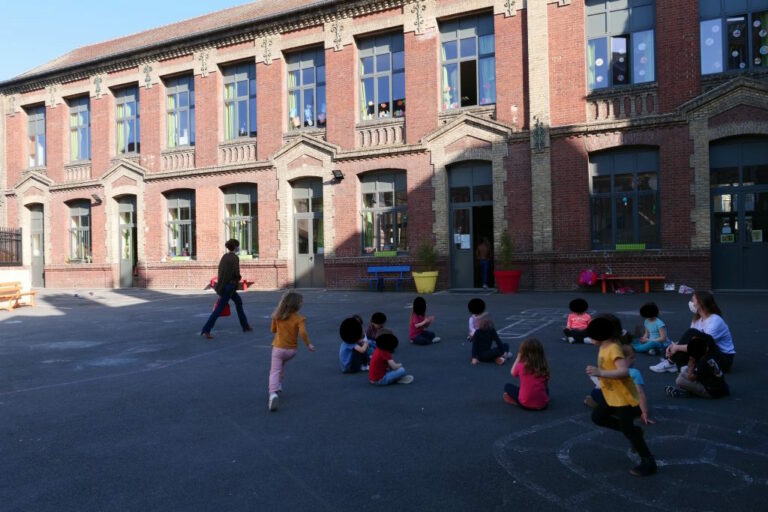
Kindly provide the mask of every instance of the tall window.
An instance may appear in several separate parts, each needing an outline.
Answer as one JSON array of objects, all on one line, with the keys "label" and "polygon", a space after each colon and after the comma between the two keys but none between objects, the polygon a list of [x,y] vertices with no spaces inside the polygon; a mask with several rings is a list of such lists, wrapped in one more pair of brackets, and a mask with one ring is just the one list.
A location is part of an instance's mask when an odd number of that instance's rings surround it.
[{"label": "tall window", "polygon": [[46,111],[44,106],[40,106],[27,109],[28,123],[28,167],[44,167],[46,164],[46,138],[45,115]]},{"label": "tall window", "polygon": [[69,100],[69,123],[70,145],[70,162],[86,161],[90,159],[90,104],[89,97],[86,96]]},{"label": "tall window", "polygon": [[77,201],[69,204],[70,216],[69,223],[70,245],[70,261],[83,263],[91,261],[91,216],[90,203],[87,201]]},{"label": "tall window", "polygon": [[403,171],[394,173],[377,173],[363,178],[361,182],[362,195],[363,241],[363,253],[370,253],[381,251],[407,251],[407,190],[406,175]]},{"label": "tall window", "polygon": [[130,87],[116,91],[115,95],[116,111],[116,135],[117,153],[122,154],[139,153],[140,149],[139,95],[138,87]]},{"label": "tall window", "polygon": [[656,150],[645,149],[641,150],[615,150],[590,155],[592,239],[592,249],[605,250],[621,249],[626,244],[639,244],[636,248],[642,249],[660,247],[660,227],[658,173],[658,154]]},{"label": "tall window", "polygon": [[195,235],[195,216],[194,191],[180,191],[170,193],[166,195],[167,203],[168,254],[171,258],[192,257],[196,254],[194,245]]},{"label": "tall window", "polygon": [[258,256],[258,232],[257,209],[257,187],[244,185],[225,188],[225,215],[226,239],[234,238],[240,241],[240,255],[251,256]]},{"label": "tall window", "polygon": [[768,69],[768,0],[700,0],[700,30],[701,70],[704,75],[734,70],[753,69]]},{"label": "tall window", "polygon": [[655,40],[654,36],[655,18],[654,0],[586,0],[587,66],[587,79],[589,89],[599,89],[614,86],[651,82],[655,81]]},{"label": "tall window", "polygon": [[404,42],[402,33],[372,37],[361,41],[358,48],[359,52],[359,72],[361,83],[360,88],[361,120],[369,120],[377,118],[400,117],[405,116],[405,99]]},{"label": "tall window", "polygon": [[224,123],[226,140],[231,140],[241,137],[255,137],[257,132],[257,121],[255,65],[251,63],[230,66],[224,69],[223,75],[224,79]]},{"label": "tall window", "polygon": [[195,137],[194,78],[190,76],[171,79],[166,82],[167,141],[167,145],[169,149],[182,146],[190,146],[195,144]]},{"label": "tall window", "polygon": [[326,99],[325,56],[323,49],[305,51],[288,55],[286,59],[288,70],[288,106],[289,118],[288,123],[289,129],[294,130],[304,127],[313,127],[324,128],[326,124],[327,109]]},{"label": "tall window", "polygon": [[442,74],[442,97],[443,109],[446,110],[469,106],[495,104],[496,99],[495,52],[494,22],[491,13],[442,23],[440,27]]}]

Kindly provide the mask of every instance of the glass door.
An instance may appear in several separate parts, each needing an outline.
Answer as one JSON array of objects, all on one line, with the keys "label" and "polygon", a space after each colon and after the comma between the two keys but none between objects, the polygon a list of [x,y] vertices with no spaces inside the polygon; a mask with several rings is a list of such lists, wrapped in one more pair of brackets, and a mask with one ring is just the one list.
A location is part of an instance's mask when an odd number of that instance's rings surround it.
[{"label": "glass door", "polygon": [[30,249],[31,259],[31,283],[32,287],[44,287],[44,269],[45,265],[44,256],[44,212],[43,205],[39,204],[29,206],[30,214],[30,241],[31,245]]},{"label": "glass door", "polygon": [[314,179],[296,182],[293,187],[294,244],[295,287],[300,288],[320,288],[325,286],[324,269],[324,237],[323,212],[322,181]]},{"label": "glass door", "polygon": [[134,286],[133,280],[134,272],[137,263],[136,218],[136,211],[135,198],[132,196],[118,199],[119,227],[118,225],[120,260],[120,287],[125,288]]}]

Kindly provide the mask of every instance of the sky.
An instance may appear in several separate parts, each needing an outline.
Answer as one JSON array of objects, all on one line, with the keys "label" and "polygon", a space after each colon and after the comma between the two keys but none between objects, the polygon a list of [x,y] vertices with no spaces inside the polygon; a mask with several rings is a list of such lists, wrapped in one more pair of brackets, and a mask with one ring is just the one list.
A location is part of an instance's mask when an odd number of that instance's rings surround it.
[{"label": "sky", "polygon": [[247,0],[37,0],[0,0],[0,83],[79,47],[127,35],[234,6],[249,3]]}]

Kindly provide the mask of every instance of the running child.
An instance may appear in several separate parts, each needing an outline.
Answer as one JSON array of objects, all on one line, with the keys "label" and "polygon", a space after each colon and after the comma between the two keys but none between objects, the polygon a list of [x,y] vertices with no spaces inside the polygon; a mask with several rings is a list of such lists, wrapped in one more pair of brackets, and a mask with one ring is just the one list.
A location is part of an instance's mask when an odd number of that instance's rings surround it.
[{"label": "running child", "polygon": [[395,362],[392,355],[398,345],[398,340],[396,336],[390,332],[385,331],[379,335],[376,341],[377,345],[370,365],[369,374],[369,382],[374,385],[383,386],[397,383],[402,384],[409,384],[415,380],[413,376],[407,374],[402,364]]},{"label": "running child", "polygon": [[587,301],[581,298],[575,298],[569,304],[569,308],[571,312],[567,318],[567,325],[563,331],[565,336],[564,340],[570,343],[592,343],[592,341],[587,335],[586,330],[588,325],[591,320],[591,316],[587,313],[588,307]]},{"label": "running child", "polygon": [[539,340],[531,338],[526,340],[521,343],[516,359],[511,370],[511,376],[520,378],[520,386],[510,383],[506,384],[503,398],[506,403],[530,410],[542,410],[546,408],[549,402],[549,390],[548,385],[550,377],[550,372],[542,344]]},{"label": "running child", "polygon": [[368,354],[369,344],[365,339],[361,323],[355,317],[349,317],[342,321],[339,331],[342,342],[339,349],[339,361],[341,369],[343,373],[356,373],[362,371],[368,371],[369,358]]},{"label": "running child", "polygon": [[491,317],[487,312],[478,315],[476,323],[477,327],[471,339],[472,345],[472,357],[471,362],[474,366],[480,362],[495,362],[499,365],[503,365],[507,360],[509,349],[509,345],[501,342]]},{"label": "running child", "polygon": [[486,308],[485,302],[479,298],[472,298],[468,303],[468,308],[470,315],[468,325],[468,334],[467,339],[471,340],[472,337],[477,329],[477,320],[478,316],[484,313]]},{"label": "running child", "polygon": [[693,395],[704,398],[720,398],[729,395],[729,387],[725,381],[724,374],[711,352],[709,348],[715,346],[714,340],[708,334],[701,334],[692,336],[686,348],[689,358],[688,366],[683,368],[676,379],[676,386],[668,386],[664,389],[668,395],[675,398],[686,397]]},{"label": "running child", "polygon": [[315,352],[315,347],[310,341],[306,329],[306,318],[298,314],[304,301],[301,294],[294,292],[287,292],[282,298],[272,315],[271,332],[275,334],[272,346],[271,364],[269,378],[269,398],[268,407],[271,412],[277,410],[279,401],[278,393],[282,392],[282,384],[285,373],[285,364],[298,354],[298,336],[300,336],[310,352]]},{"label": "running child", "polygon": [[426,300],[422,297],[416,297],[413,302],[412,311],[409,324],[409,337],[412,343],[419,345],[428,345],[439,342],[441,338],[436,336],[435,333],[426,329],[435,320],[435,316],[426,316]]},{"label": "running child", "polygon": [[647,353],[653,356],[663,353],[669,344],[667,337],[667,331],[666,324],[658,317],[659,311],[658,307],[654,302],[650,302],[643,305],[640,309],[640,314],[644,319],[644,335],[631,343],[634,349],[637,353]]},{"label": "running child", "polygon": [[641,463],[630,470],[633,476],[649,476],[657,471],[656,462],[644,440],[642,429],[634,424],[634,419],[641,416],[642,412],[639,406],[639,398],[636,386],[629,375],[629,365],[618,339],[621,335],[621,324],[618,318],[613,315],[605,314],[597,317],[589,323],[587,333],[599,347],[598,366],[586,366],[587,375],[597,377],[606,403],[599,403],[592,413],[592,421],[597,425],[619,431],[630,441],[633,448],[641,457]]}]

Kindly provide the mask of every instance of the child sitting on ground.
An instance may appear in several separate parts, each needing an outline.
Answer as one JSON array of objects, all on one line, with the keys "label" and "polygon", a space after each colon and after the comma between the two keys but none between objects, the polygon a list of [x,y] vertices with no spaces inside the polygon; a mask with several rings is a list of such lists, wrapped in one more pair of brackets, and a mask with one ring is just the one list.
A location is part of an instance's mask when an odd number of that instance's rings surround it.
[{"label": "child sitting on ground", "polygon": [[[633,367],[635,360],[635,352],[632,346],[625,344],[621,346],[629,368],[629,374],[637,390],[639,406],[641,411],[641,419],[646,424],[652,424],[655,422],[649,419],[648,411],[647,398],[644,392],[644,381],[639,370]],[[605,402],[598,378],[592,377],[593,381],[596,385],[588,396],[584,400],[585,405],[594,409],[600,404]]]},{"label": "child sitting on ground", "polygon": [[426,300],[422,297],[416,297],[413,302],[412,311],[410,318],[409,329],[409,337],[412,343],[419,345],[428,345],[439,342],[441,338],[436,336],[435,333],[425,329],[435,320],[435,316],[426,316]]},{"label": "child sitting on ground", "polygon": [[375,312],[371,317],[370,322],[366,329],[365,333],[367,340],[371,343],[372,347],[371,350],[375,349],[375,341],[378,336],[383,329],[387,319],[386,315],[382,312]]},{"label": "child sitting on ground", "polygon": [[398,338],[386,330],[379,335],[376,341],[377,345],[370,365],[369,374],[369,380],[371,384],[382,386],[396,383],[403,384],[410,384],[414,379],[413,375],[408,375],[402,365],[393,360],[392,355],[398,345]]},{"label": "child sitting on ground", "polygon": [[369,358],[368,354],[369,344],[365,341],[362,326],[356,318],[351,317],[343,320],[340,326],[339,333],[342,340],[339,351],[339,361],[341,369],[343,373],[356,373],[362,371],[368,371]]},{"label": "child sitting on ground", "polygon": [[587,335],[586,330],[588,325],[591,320],[591,316],[587,313],[588,307],[587,301],[581,298],[575,298],[569,304],[569,308],[571,312],[567,318],[567,323],[566,327],[563,331],[565,336],[564,340],[570,343],[592,343],[592,341]]},{"label": "child sitting on ground", "polygon": [[708,334],[701,334],[692,336],[687,346],[687,352],[689,356],[688,366],[681,369],[676,381],[676,386],[666,386],[665,391],[670,397],[686,397],[692,395],[704,398],[719,398],[729,395],[729,388],[724,378],[724,374],[716,361],[711,355],[709,347],[715,344],[713,339]]},{"label": "child sitting on ground", "polygon": [[486,307],[485,303],[482,299],[478,298],[472,298],[468,303],[468,309],[471,314],[469,318],[468,327],[468,333],[467,340],[471,341],[472,337],[477,329],[477,320],[478,316],[484,313]]},{"label": "child sitting on ground", "polygon": [[472,357],[471,362],[474,366],[480,362],[495,362],[499,365],[503,365],[508,357],[509,345],[501,342],[490,315],[486,311],[477,317],[476,324],[476,329],[471,339],[472,345]]},{"label": "child sitting on ground", "polygon": [[637,353],[647,353],[653,356],[663,353],[669,344],[667,337],[667,330],[664,322],[658,318],[659,310],[655,303],[650,302],[643,305],[640,309],[640,314],[644,319],[644,335],[631,343],[634,349]]},{"label": "child sitting on ground", "polygon": [[505,385],[503,398],[506,403],[519,406],[524,409],[533,410],[542,410],[547,407],[549,400],[549,392],[548,385],[550,377],[550,373],[543,347],[539,340],[531,338],[526,340],[521,343],[516,359],[511,370],[511,376],[520,378],[520,387],[510,383]]}]

